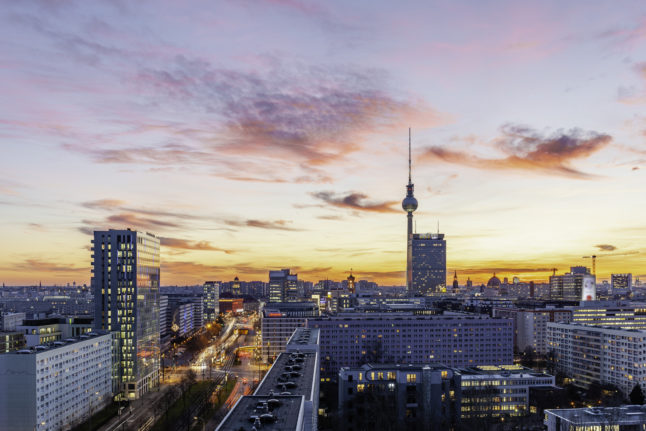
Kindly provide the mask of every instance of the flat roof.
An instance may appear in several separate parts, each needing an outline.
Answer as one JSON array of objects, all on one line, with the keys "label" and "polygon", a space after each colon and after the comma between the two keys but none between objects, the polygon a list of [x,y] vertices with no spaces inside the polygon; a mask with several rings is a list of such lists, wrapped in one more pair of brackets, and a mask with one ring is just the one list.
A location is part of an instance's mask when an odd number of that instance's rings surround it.
[{"label": "flat roof", "polygon": [[291,395],[303,395],[307,401],[311,401],[312,396],[313,382],[317,365],[316,361],[317,353],[282,352],[278,357],[271,368],[261,382],[254,395],[268,395],[272,394],[276,395],[287,392]]},{"label": "flat roof", "polygon": [[262,396],[255,395],[251,396],[243,396],[236,404],[216,430],[219,431],[228,431],[251,430],[256,420],[260,421],[261,426],[256,425],[256,430],[296,430],[299,425],[302,421],[304,400],[303,396]]},{"label": "flat roof", "polygon": [[299,345],[308,346],[317,345],[319,340],[319,329],[311,328],[297,327],[294,332],[288,341],[287,346],[291,346],[297,349]]},{"label": "flat roof", "polygon": [[62,347],[81,342],[88,341],[101,336],[110,335],[112,334],[107,331],[97,331],[85,333],[77,337],[73,337],[44,344],[18,350],[6,353],[3,355],[14,355],[37,354],[50,351]]},{"label": "flat roof", "polygon": [[618,407],[601,407],[568,409],[551,409],[545,410],[545,414],[557,416],[566,421],[574,423],[578,425],[595,424],[604,424],[608,425],[617,424],[621,425],[640,424],[646,423],[646,406],[638,405],[626,405]]},{"label": "flat roof", "polygon": [[529,378],[533,377],[540,378],[551,378],[554,376],[544,373],[538,372],[533,369],[514,364],[508,365],[483,365],[470,367],[458,368],[458,371],[465,377],[481,378],[486,377],[496,377],[507,378],[511,377],[518,378]]}]

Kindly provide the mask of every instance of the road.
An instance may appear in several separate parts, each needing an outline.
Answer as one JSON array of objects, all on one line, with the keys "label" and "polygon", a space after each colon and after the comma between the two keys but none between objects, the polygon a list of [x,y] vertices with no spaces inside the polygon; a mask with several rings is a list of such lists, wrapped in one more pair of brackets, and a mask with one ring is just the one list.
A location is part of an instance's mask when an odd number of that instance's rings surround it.
[{"label": "road", "polygon": [[[241,358],[241,365],[234,366],[235,354],[237,347],[254,344],[256,338],[254,332],[250,331],[248,335],[237,336],[235,328],[239,326],[236,318],[230,318],[217,340],[193,358],[188,351],[177,362],[181,364],[172,368],[166,368],[163,381],[159,390],[146,394],[142,399],[132,402],[132,409],[124,412],[121,416],[115,417],[99,430],[103,431],[117,431],[134,429],[148,418],[155,416],[154,407],[161,399],[165,389],[180,382],[189,370],[193,370],[198,380],[206,379],[210,380],[227,373],[239,378],[238,383],[232,392],[228,405],[233,406],[239,397],[249,392],[254,379],[258,377],[259,371],[258,367],[252,364],[250,356]],[[215,365],[218,358],[222,359],[221,366]]]}]

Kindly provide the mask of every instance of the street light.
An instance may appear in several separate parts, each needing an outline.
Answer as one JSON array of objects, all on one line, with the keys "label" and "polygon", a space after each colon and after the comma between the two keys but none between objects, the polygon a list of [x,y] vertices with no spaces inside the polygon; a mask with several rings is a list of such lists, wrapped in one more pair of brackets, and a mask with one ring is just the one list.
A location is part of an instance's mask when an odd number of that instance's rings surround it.
[{"label": "street light", "polygon": [[196,416],[194,417],[193,418],[193,419],[202,423],[202,431],[205,431],[205,423],[203,419]]}]

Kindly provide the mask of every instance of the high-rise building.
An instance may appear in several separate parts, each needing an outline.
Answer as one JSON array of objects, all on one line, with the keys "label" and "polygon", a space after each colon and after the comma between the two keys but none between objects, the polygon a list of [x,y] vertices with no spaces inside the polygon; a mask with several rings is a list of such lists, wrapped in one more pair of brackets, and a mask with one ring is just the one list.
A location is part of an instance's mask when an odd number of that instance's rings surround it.
[{"label": "high-rise building", "polygon": [[208,281],[204,283],[203,290],[203,299],[204,309],[203,316],[205,322],[210,322],[216,320],[219,310],[218,306],[219,302],[219,293],[221,282],[219,281]]},{"label": "high-rise building", "polygon": [[283,269],[279,271],[269,271],[269,301],[273,303],[298,301],[299,297],[298,292],[298,281],[297,274],[291,274],[289,269]]},{"label": "high-rise building", "polygon": [[590,274],[588,268],[577,266],[571,268],[570,272],[562,275],[556,275],[550,276],[550,295],[551,299],[566,300],[574,301],[579,300],[579,301],[596,300],[595,276]]},{"label": "high-rise building", "polygon": [[438,233],[429,233],[425,234],[411,234],[412,254],[412,287],[409,291],[409,293],[420,295],[436,292],[445,291],[446,285],[446,240],[444,240],[444,234]]},{"label": "high-rise building", "polygon": [[406,284],[407,292],[411,295],[415,293],[413,290],[413,270],[412,255],[413,213],[418,207],[418,203],[414,195],[414,185],[411,179],[411,132],[409,127],[409,146],[408,171],[409,175],[408,182],[406,186],[407,191],[406,196],[402,202],[402,207],[407,214],[407,233],[406,237],[407,243],[407,257]]},{"label": "high-rise building", "polygon": [[628,290],[632,288],[632,273],[627,273],[623,274],[611,274],[611,283],[613,291],[616,290]]},{"label": "high-rise building", "polygon": [[160,344],[159,311],[160,255],[160,239],[150,233],[127,230],[111,230],[105,231],[95,231],[93,242],[93,275],[92,280],[95,302],[95,328],[116,333],[114,349],[115,359],[113,367],[114,391],[130,399],[138,398],[159,384]]}]

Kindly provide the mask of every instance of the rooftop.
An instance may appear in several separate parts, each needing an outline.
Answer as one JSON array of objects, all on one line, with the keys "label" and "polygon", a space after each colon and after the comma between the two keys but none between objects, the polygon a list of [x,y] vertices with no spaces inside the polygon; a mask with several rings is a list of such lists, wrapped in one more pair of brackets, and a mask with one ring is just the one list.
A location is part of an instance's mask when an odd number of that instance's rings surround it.
[{"label": "rooftop", "polygon": [[238,431],[242,430],[249,431],[253,429],[266,431],[279,430],[295,430],[299,429],[303,419],[303,406],[304,400],[303,396],[260,396],[255,395],[251,396],[243,396],[225,418],[216,431]]},{"label": "rooftop", "polygon": [[551,377],[553,376],[543,373],[537,372],[533,369],[524,367],[516,364],[510,364],[506,365],[484,365],[460,368],[458,369],[461,374],[465,376],[474,375],[497,375],[508,376],[510,375],[526,377]]},{"label": "rooftop", "polygon": [[602,423],[608,425],[616,424],[621,425],[627,425],[642,424],[646,423],[646,406],[638,405],[627,405],[619,407],[603,407],[568,409],[553,409],[545,410],[545,415],[553,415],[561,418],[562,420],[581,425],[591,424],[592,425]]},{"label": "rooftop", "polygon": [[19,350],[7,353],[4,355],[9,355],[16,354],[14,355],[36,354],[56,349],[65,346],[89,340],[94,338],[112,334],[107,331],[97,331],[95,332],[89,332],[76,337],[71,337],[64,340],[56,341],[49,343]]},{"label": "rooftop", "polygon": [[318,345],[319,341],[319,336],[320,330],[316,329],[300,327],[294,331],[287,344],[287,348],[298,349],[301,345],[305,350],[309,347]]},{"label": "rooftop", "polygon": [[315,373],[318,366],[316,359],[317,353],[286,352],[280,354],[258,387],[254,395],[269,395],[273,394],[296,395],[303,395],[307,401],[311,400]]}]

